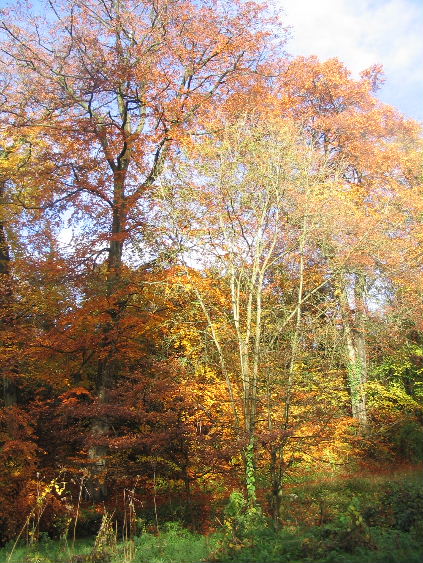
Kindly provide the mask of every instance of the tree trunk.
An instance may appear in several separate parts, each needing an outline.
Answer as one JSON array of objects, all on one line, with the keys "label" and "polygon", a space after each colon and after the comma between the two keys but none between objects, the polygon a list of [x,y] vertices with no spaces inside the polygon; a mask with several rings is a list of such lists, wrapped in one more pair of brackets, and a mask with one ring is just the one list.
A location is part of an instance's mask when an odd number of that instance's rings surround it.
[{"label": "tree trunk", "polygon": [[[4,326],[6,328],[15,322],[14,316],[11,311],[11,307],[13,295],[12,290],[10,272],[10,255],[4,222],[0,220],[0,332]],[[3,361],[1,368],[3,383],[3,403],[6,408],[17,405],[17,395],[16,384],[10,373],[10,366],[5,365]],[[4,196],[5,184],[4,180],[0,182],[0,206]]]},{"label": "tree trunk", "polygon": [[340,300],[341,310],[346,346],[346,359],[348,379],[351,400],[352,416],[358,421],[361,432],[365,433],[367,430],[367,414],[365,388],[368,370],[366,346],[365,323],[366,318],[364,298],[365,284],[365,276],[360,273],[354,273],[353,278],[352,293],[354,297],[354,305],[352,309],[348,299],[348,282],[343,275],[338,290]]},{"label": "tree trunk", "polygon": [[102,346],[105,358],[100,358],[98,362],[96,384],[97,399],[100,405],[101,414],[93,420],[91,428],[91,437],[92,443],[88,453],[91,464],[92,479],[90,485],[90,494],[95,501],[103,500],[107,495],[107,486],[105,481],[106,461],[108,450],[106,442],[110,427],[110,423],[106,413],[109,392],[115,385],[119,378],[121,366],[117,356],[118,352],[115,331],[120,319],[124,303],[121,296],[122,284],[122,259],[126,222],[126,210],[124,204],[124,187],[123,183],[115,181],[114,192],[115,193],[107,265],[107,297],[109,301],[109,320],[102,328]]},{"label": "tree trunk", "polygon": [[270,501],[271,507],[273,524],[276,531],[281,528],[281,512],[283,489],[283,474],[284,470],[283,459],[283,446],[271,447],[270,479],[271,477],[271,497]]}]

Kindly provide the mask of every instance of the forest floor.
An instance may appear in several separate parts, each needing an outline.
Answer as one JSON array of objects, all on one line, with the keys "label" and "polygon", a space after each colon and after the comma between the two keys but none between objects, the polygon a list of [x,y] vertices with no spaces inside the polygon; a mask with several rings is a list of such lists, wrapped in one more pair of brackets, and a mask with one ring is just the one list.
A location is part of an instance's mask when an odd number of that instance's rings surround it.
[{"label": "forest floor", "polygon": [[423,563],[423,483],[421,470],[410,472],[359,478],[298,484],[290,487],[284,507],[284,528],[276,532],[264,516],[260,518],[226,512],[221,529],[207,535],[192,532],[177,522],[163,523],[159,535],[145,531],[130,541],[102,543],[96,537],[66,541],[53,540],[43,533],[39,542],[33,546],[11,542],[0,550],[0,563],[197,563],[204,562],[263,563]]}]

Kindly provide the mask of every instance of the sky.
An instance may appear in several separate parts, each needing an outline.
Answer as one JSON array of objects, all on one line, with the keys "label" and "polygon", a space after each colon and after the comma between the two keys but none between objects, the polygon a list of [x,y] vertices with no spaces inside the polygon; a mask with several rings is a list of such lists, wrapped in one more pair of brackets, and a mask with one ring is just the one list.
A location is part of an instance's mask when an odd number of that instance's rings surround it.
[{"label": "sky", "polygon": [[[291,26],[291,38],[287,45],[287,52],[293,55],[317,55],[322,61],[336,56],[358,77],[360,71],[374,64],[382,64],[385,71],[386,82],[378,94],[383,101],[397,107],[403,114],[423,122],[423,0],[273,0],[285,13],[283,20],[285,25]],[[0,5],[13,4],[15,0],[0,0]],[[39,0],[32,0],[34,5],[39,4]]]},{"label": "sky", "polygon": [[291,37],[285,49],[292,55],[317,55],[322,61],[336,56],[358,77],[360,71],[374,64],[383,64],[386,82],[377,95],[381,100],[396,107],[407,116],[423,122],[423,0],[277,0],[285,13],[284,23],[291,26]]}]

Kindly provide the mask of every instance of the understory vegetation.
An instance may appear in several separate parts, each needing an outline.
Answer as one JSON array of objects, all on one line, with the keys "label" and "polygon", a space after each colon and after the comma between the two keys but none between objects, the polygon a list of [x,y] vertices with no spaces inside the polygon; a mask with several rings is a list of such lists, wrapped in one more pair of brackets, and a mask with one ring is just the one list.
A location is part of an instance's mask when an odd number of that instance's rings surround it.
[{"label": "understory vegetation", "polygon": [[[420,563],[423,553],[423,471],[414,469],[404,473],[343,479],[319,478],[310,484],[291,483],[283,503],[284,525],[278,531],[260,509],[248,507],[242,492],[233,492],[222,514],[222,520],[216,518],[216,528],[205,535],[186,528],[186,521],[162,522],[135,519],[130,525],[133,535],[129,538],[126,523],[113,514],[103,513],[97,536],[73,541],[69,534],[53,540],[47,533],[40,533],[37,538],[28,536],[17,543],[11,542],[0,551],[0,561],[14,563],[196,563],[203,561],[218,562],[305,563]],[[82,514],[79,533],[92,535],[92,527]]]}]

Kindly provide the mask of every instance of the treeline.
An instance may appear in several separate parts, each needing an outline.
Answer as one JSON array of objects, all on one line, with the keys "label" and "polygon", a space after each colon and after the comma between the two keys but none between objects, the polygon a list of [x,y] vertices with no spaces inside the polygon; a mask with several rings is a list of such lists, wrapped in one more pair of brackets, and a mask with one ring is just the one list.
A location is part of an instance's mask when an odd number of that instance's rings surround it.
[{"label": "treeline", "polygon": [[128,506],[149,521],[180,520],[202,531],[213,527],[232,490],[244,490],[245,510],[264,510],[277,528],[285,523],[284,501],[292,482],[421,462],[423,345],[422,308],[422,147],[420,127],[374,97],[384,77],[376,65],[354,79],[340,61],[287,56],[283,50],[286,34],[277,14],[254,2],[70,0],[48,3],[36,13],[21,5],[3,10],[1,27],[0,260],[0,338],[3,391],[0,415],[0,540],[9,540],[31,521],[36,534],[43,530],[57,536],[78,520],[78,532],[95,532],[103,507],[123,518]]}]

